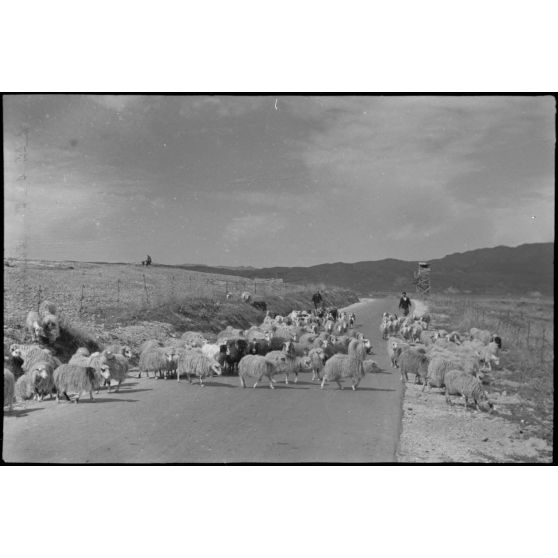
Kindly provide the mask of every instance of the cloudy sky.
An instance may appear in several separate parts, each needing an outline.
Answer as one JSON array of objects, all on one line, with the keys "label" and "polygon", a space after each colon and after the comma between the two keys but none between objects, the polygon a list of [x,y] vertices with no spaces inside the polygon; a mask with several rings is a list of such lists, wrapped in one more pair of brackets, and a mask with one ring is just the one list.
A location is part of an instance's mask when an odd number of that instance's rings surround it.
[{"label": "cloudy sky", "polygon": [[553,97],[381,97],[320,96],[302,97],[17,95],[4,97],[5,251],[8,256],[61,260],[110,261],[140,261],[148,252],[155,262],[220,265],[287,266],[395,258],[411,260],[430,259],[475,248],[554,240],[554,193],[555,103]]}]

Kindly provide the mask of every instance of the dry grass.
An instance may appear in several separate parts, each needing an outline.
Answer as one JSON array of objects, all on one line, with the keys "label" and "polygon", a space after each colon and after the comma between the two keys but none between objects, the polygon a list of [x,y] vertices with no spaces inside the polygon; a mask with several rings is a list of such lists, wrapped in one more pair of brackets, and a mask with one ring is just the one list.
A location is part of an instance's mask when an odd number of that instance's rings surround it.
[{"label": "dry grass", "polygon": [[499,334],[503,342],[503,349],[501,357],[502,368],[491,373],[490,389],[512,395],[517,394],[520,401],[509,418],[513,420],[534,422],[539,426],[539,436],[551,441],[553,430],[554,310],[554,299],[536,297],[467,297],[455,296],[433,296],[429,301],[434,326],[466,332],[473,326]]}]

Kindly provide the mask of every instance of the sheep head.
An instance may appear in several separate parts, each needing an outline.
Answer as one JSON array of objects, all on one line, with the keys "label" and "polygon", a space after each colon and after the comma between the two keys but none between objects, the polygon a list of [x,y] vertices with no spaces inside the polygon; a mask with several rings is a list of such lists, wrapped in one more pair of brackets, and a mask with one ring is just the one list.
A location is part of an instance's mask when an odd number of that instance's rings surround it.
[{"label": "sheep head", "polygon": [[100,373],[103,378],[107,380],[109,380],[111,376],[109,366],[106,364],[104,364],[100,366]]}]

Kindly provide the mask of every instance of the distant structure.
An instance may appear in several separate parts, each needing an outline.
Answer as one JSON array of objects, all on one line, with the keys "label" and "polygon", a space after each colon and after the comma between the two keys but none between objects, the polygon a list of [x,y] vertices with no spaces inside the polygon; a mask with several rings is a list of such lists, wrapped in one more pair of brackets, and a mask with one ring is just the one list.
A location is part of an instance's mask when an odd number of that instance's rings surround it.
[{"label": "distant structure", "polygon": [[431,272],[430,264],[426,262],[419,262],[417,271],[414,274],[414,281],[416,285],[416,293],[424,296],[428,296],[431,290],[430,277],[430,270]]}]

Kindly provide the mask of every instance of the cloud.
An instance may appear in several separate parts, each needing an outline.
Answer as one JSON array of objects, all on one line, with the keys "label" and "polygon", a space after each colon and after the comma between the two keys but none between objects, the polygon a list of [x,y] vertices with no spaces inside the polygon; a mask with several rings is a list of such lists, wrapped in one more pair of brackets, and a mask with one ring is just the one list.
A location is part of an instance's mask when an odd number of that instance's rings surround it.
[{"label": "cloud", "polygon": [[250,215],[235,217],[226,227],[223,234],[223,241],[228,244],[236,244],[243,243],[249,245],[248,241],[259,242],[262,237],[268,238],[283,230],[286,225],[278,213],[266,213],[268,214]]}]

